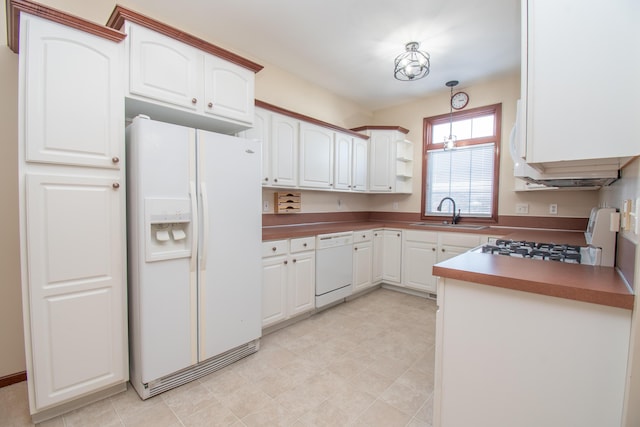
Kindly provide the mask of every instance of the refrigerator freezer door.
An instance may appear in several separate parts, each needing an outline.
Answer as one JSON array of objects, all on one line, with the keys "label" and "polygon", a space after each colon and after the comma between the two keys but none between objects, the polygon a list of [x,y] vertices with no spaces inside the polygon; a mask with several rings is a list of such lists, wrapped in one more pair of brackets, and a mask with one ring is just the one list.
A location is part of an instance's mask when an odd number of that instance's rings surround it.
[{"label": "refrigerator freezer door", "polygon": [[261,147],[259,142],[246,140],[197,130],[198,176],[200,193],[201,227],[199,270],[199,312],[200,362],[260,337],[261,329]]},{"label": "refrigerator freezer door", "polygon": [[[197,363],[197,293],[195,263],[188,257],[148,261],[145,256],[146,246],[151,228],[150,218],[157,218],[158,203],[148,203],[154,200],[172,200],[180,201],[179,205],[189,210],[191,185],[195,180],[195,130],[137,117],[128,130],[127,151],[129,168],[128,202],[130,275],[129,282],[130,287],[132,356],[132,382],[139,381],[146,383]],[[197,212],[191,212],[189,226],[177,222],[176,228],[190,232],[178,242],[184,249],[191,248],[197,226]],[[153,205],[155,212],[145,212]],[[196,257],[195,250],[186,250]]]}]

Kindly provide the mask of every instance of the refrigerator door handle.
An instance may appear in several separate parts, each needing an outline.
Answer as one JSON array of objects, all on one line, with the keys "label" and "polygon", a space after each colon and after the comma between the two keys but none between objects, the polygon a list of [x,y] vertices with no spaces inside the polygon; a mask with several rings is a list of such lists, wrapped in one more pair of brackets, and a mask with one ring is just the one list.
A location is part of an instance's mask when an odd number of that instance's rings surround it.
[{"label": "refrigerator door handle", "polygon": [[196,185],[194,181],[190,181],[190,195],[192,215],[191,255],[190,266],[190,270],[195,273],[197,266],[197,257],[198,229],[199,223],[198,219],[197,200],[197,196]]},{"label": "refrigerator door handle", "polygon": [[202,235],[202,248],[200,260],[200,271],[206,271],[206,265],[208,253],[209,222],[209,217],[208,212],[209,210],[208,195],[206,187],[206,184],[203,180],[200,184],[201,188],[202,208],[203,226]]}]

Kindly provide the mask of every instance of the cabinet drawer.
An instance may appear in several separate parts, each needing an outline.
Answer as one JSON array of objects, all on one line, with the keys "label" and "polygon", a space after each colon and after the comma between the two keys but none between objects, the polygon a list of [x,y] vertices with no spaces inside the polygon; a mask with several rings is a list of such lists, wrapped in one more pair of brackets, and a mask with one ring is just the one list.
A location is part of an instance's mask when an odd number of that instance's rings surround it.
[{"label": "cabinet drawer", "polygon": [[373,232],[372,230],[359,230],[353,232],[353,239],[354,243],[370,241],[372,240]]},{"label": "cabinet drawer", "polygon": [[315,248],[315,237],[311,236],[313,237],[309,237],[301,238],[291,239],[290,244],[290,252],[295,253],[303,251],[314,250]]},{"label": "cabinet drawer", "polygon": [[262,243],[262,258],[266,257],[278,255],[282,255],[287,253],[287,240],[277,240],[275,241],[267,241]]},{"label": "cabinet drawer", "polygon": [[472,248],[477,246],[481,244],[481,237],[483,236],[470,234],[460,233],[440,233],[440,244]]},{"label": "cabinet drawer", "polygon": [[438,233],[433,231],[411,230],[405,230],[404,232],[405,240],[408,241],[424,242],[433,243],[437,243],[438,239]]}]

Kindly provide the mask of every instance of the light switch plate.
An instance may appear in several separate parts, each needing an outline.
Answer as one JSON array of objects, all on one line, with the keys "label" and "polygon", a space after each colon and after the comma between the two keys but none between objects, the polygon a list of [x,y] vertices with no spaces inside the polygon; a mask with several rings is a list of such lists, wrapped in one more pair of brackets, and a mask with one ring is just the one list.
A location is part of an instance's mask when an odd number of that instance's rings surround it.
[{"label": "light switch plate", "polygon": [[516,206],[516,213],[519,214],[528,214],[529,210],[529,205],[525,203],[517,203]]},{"label": "light switch plate", "polygon": [[558,211],[558,205],[556,204],[550,204],[549,207],[549,214],[557,215]]}]

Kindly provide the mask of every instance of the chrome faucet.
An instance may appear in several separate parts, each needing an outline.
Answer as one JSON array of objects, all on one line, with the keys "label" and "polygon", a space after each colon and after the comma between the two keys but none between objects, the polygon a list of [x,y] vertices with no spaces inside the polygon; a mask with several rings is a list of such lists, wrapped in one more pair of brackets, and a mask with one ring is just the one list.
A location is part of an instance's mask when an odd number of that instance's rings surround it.
[{"label": "chrome faucet", "polygon": [[440,202],[436,209],[440,212],[442,209],[442,205],[445,200],[450,200],[453,206],[453,209],[452,224],[456,224],[460,219],[460,209],[456,215],[456,205],[454,200],[450,197],[444,197]]}]

